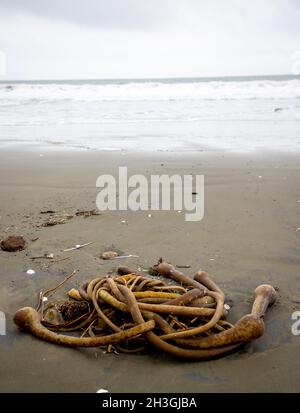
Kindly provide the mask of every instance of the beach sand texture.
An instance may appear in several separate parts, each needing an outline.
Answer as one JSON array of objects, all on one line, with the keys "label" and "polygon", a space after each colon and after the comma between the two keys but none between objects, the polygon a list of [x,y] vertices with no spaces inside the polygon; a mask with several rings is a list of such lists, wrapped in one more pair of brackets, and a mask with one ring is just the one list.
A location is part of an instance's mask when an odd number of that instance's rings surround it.
[{"label": "beach sand texture", "polygon": [[[299,351],[300,337],[292,334],[292,312],[300,310],[299,253],[300,231],[296,231],[299,226],[300,196],[299,190],[300,172],[299,154],[269,153],[227,154],[223,151],[190,153],[185,155],[165,152],[121,155],[117,152],[66,150],[38,148],[2,148],[0,154],[0,238],[15,234],[23,235],[28,242],[26,250],[15,253],[0,251],[0,310],[6,314],[6,335],[0,336],[0,391],[8,392],[96,392],[100,387],[117,392],[300,392],[300,366]],[[102,349],[68,349],[46,343],[18,331],[12,320],[15,311],[22,306],[35,306],[38,291],[56,284],[75,269],[80,271],[56,295],[63,298],[67,290],[80,284],[84,281],[112,270],[121,262],[100,260],[99,256],[102,251],[113,246],[126,254],[137,254],[139,258],[124,259],[121,263],[135,268],[151,266],[161,256],[175,265],[191,265],[187,273],[192,274],[200,268],[208,271],[224,290],[232,307],[228,319],[233,322],[250,311],[254,288],[260,283],[270,283],[279,289],[279,300],[267,313],[265,335],[234,355],[211,362],[185,362],[161,355],[128,355],[104,354]],[[128,166],[129,173],[154,174],[205,174],[205,216],[201,222],[185,222],[184,215],[174,211],[154,211],[148,218],[148,212],[110,211],[86,218],[78,216],[61,225],[50,227],[41,226],[49,218],[40,211],[53,210],[60,214],[74,214],[78,209],[89,210],[94,209],[97,192],[96,179],[102,172],[116,175],[119,165]],[[50,265],[52,260],[30,260],[31,256],[42,255],[53,252],[55,259],[70,258]],[[69,247],[88,242],[94,243],[78,251],[61,252]],[[27,269],[35,269],[35,275],[26,274]]]}]

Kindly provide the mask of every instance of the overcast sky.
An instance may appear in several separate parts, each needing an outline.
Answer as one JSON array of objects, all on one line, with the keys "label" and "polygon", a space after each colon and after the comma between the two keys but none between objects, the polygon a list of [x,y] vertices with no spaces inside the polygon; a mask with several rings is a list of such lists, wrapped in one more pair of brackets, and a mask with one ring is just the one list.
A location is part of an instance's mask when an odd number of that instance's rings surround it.
[{"label": "overcast sky", "polygon": [[[174,77],[280,74],[291,74],[296,63],[292,58],[300,60],[300,0],[92,0],[0,0],[0,79],[53,79]],[[4,76],[4,61],[6,57],[6,73]]]}]

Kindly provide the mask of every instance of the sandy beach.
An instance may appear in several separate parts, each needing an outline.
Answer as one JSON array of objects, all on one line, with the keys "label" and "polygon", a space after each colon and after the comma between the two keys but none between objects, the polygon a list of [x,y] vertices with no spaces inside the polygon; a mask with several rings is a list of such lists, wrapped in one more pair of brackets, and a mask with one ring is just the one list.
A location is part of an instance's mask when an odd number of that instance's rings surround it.
[{"label": "sandy beach", "polygon": [[[299,188],[300,170],[299,153],[273,153],[269,151],[242,154],[230,154],[223,151],[181,153],[164,151],[153,153],[121,153],[117,151],[49,149],[44,146],[2,147],[0,155],[0,239],[13,234],[23,235],[27,242],[26,250],[15,253],[0,251],[0,309],[6,316],[6,335],[0,336],[0,388],[1,392],[95,392],[101,387],[116,392],[300,392],[299,336],[291,334],[292,313],[300,309],[299,256],[300,222],[299,218],[300,200]],[[125,254],[137,254],[139,258],[124,259],[122,263],[135,268],[152,266],[160,256],[176,265],[190,265],[186,272],[191,275],[200,268],[209,272],[225,291],[231,306],[229,319],[234,322],[250,310],[255,287],[262,283],[270,283],[279,289],[279,300],[267,313],[265,335],[234,355],[210,362],[184,362],[164,356],[144,355],[104,354],[102,349],[68,349],[45,343],[18,331],[12,320],[15,311],[22,306],[35,306],[38,292],[55,285],[76,268],[80,271],[59,291],[58,296],[63,297],[68,290],[98,275],[103,275],[115,268],[120,262],[100,260],[100,252],[112,246]],[[120,212],[108,211],[89,217],[75,216],[63,225],[43,227],[48,217],[40,211],[52,210],[59,214],[75,214],[77,210],[94,210],[97,192],[96,179],[101,173],[117,175],[117,167],[127,165],[129,173],[152,174],[205,174],[205,217],[200,222],[186,222],[182,214],[172,211],[141,212],[124,211]],[[63,252],[67,248],[89,242],[93,243],[82,250]],[[46,253],[54,253],[55,260],[29,259]],[[34,269],[35,274],[27,275],[27,269]]]}]

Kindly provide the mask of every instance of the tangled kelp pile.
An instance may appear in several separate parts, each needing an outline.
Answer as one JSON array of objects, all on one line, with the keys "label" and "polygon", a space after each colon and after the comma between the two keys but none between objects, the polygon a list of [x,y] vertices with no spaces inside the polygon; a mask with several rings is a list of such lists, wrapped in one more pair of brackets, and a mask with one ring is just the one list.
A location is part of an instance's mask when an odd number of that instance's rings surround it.
[{"label": "tangled kelp pile", "polygon": [[[119,267],[118,274],[96,278],[76,289],[69,290],[69,295],[74,301],[69,300],[60,305],[50,302],[44,307],[44,298],[63,284],[41,294],[37,310],[27,307],[18,310],[13,319],[20,329],[30,332],[37,337],[46,341],[72,347],[92,347],[109,346],[120,352],[134,353],[145,352],[151,347],[155,347],[160,351],[182,359],[205,360],[217,358],[239,350],[244,344],[261,336],[265,329],[263,318],[268,306],[275,302],[277,294],[273,286],[264,284],[257,287],[251,313],[244,316],[234,325],[226,321],[227,310],[224,293],[205,271],[198,271],[193,278],[186,276],[171,265],[161,261],[154,269],[159,277],[153,277],[141,275],[125,267]],[[55,306],[62,318],[61,322],[55,323],[46,319],[44,314]],[[68,335],[76,332],[78,336]]]}]

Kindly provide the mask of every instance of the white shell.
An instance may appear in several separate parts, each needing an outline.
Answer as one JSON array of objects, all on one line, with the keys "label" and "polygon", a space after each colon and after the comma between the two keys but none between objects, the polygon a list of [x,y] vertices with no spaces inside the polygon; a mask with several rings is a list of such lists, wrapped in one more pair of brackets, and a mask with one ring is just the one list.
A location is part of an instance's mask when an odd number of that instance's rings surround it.
[{"label": "white shell", "polygon": [[31,269],[29,269],[25,272],[29,275],[31,275],[35,274],[35,271]]},{"label": "white shell", "polygon": [[97,390],[96,394],[97,393],[108,393],[108,390],[104,389],[100,388],[102,389]]}]

